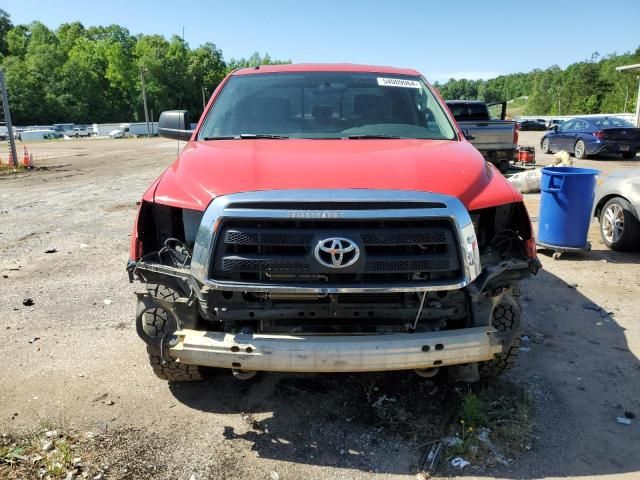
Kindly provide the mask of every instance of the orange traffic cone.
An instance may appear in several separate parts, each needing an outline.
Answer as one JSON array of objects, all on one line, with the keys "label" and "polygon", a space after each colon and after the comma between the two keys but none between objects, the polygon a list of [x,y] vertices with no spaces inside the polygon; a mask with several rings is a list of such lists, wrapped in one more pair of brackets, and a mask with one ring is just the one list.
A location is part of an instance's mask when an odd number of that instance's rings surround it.
[{"label": "orange traffic cone", "polygon": [[29,167],[30,165],[30,160],[29,153],[28,153],[26,145],[24,147],[22,163],[24,167]]}]

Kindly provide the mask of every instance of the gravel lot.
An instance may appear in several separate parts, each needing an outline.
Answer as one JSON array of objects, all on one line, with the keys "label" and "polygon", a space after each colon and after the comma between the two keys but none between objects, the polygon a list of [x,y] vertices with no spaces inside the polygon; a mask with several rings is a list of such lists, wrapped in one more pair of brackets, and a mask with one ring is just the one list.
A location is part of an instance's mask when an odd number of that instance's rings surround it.
[{"label": "gravel lot", "polygon": [[[84,139],[30,144],[38,171],[0,177],[0,325],[4,340],[0,353],[0,434],[15,435],[50,426],[81,434],[112,434],[112,442],[98,462],[108,463],[105,478],[244,478],[248,479],[373,478],[416,478],[417,466],[427,447],[418,447],[437,433],[435,425],[448,416],[446,396],[434,400],[414,374],[339,375],[262,375],[258,381],[239,383],[228,374],[199,384],[168,385],[152,376],[142,343],[136,336],[133,321],[135,285],[129,285],[124,267],[137,202],[146,188],[177,155],[177,143],[161,139],[116,140]],[[533,401],[535,428],[533,445],[520,458],[486,471],[468,467],[460,474],[502,478],[579,477],[640,478],[640,418],[628,426],[615,422],[626,411],[640,416],[640,264],[640,253],[615,253],[604,248],[594,222],[590,232],[593,251],[583,256],[567,256],[557,261],[541,254],[544,271],[524,285],[525,333],[529,339],[516,367],[507,377],[508,384],[528,391]],[[372,414],[371,402],[383,392],[389,397],[409,399],[423,409],[397,421],[387,422]],[[640,165],[638,156],[634,162],[606,157],[576,163],[606,171]],[[521,132],[520,144],[537,146],[541,132]],[[537,218],[539,195],[526,195],[531,217]],[[537,151],[539,165],[552,161]],[[33,306],[22,305],[25,298],[32,298]]]}]

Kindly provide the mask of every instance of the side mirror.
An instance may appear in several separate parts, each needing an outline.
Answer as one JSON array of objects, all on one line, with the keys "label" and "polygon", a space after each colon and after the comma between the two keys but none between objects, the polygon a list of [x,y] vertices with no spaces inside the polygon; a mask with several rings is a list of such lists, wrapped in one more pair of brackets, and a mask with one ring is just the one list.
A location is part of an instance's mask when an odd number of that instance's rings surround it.
[{"label": "side mirror", "polygon": [[463,130],[462,133],[466,140],[471,141],[471,140],[475,140],[475,136],[471,135],[468,130]]},{"label": "side mirror", "polygon": [[553,131],[557,133],[558,129],[558,125],[553,125],[552,128]]},{"label": "side mirror", "polygon": [[190,139],[193,132],[190,128],[189,112],[185,110],[170,110],[161,113],[158,124],[158,134],[163,137],[178,140],[188,141]]}]

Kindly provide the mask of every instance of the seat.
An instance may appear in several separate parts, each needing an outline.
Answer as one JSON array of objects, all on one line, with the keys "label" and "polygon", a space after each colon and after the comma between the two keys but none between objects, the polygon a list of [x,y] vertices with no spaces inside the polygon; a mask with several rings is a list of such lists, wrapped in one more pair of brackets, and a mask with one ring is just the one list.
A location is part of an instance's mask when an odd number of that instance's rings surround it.
[{"label": "seat", "polygon": [[282,134],[291,132],[295,127],[295,122],[291,117],[291,104],[288,99],[279,97],[254,98],[249,105],[247,113],[241,120],[238,130],[242,133]]},{"label": "seat", "polygon": [[379,95],[362,94],[354,96],[353,113],[355,117],[365,120],[366,123],[388,123],[391,116],[391,105],[387,97]]}]

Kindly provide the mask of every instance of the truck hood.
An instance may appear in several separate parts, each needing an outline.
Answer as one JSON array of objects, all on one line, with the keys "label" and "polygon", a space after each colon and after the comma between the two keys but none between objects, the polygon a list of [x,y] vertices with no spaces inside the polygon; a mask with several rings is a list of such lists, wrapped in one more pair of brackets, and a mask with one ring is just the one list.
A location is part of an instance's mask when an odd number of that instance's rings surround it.
[{"label": "truck hood", "polygon": [[450,195],[459,198],[470,211],[520,200],[521,196],[493,167],[489,167],[479,152],[467,141],[453,141],[406,139],[386,140],[317,140],[299,139],[281,140],[257,139],[192,142],[187,144],[177,160],[167,169],[155,185],[154,202],[203,211],[214,197],[235,193],[264,190],[309,189],[355,189],[359,188],[422,191]]}]

